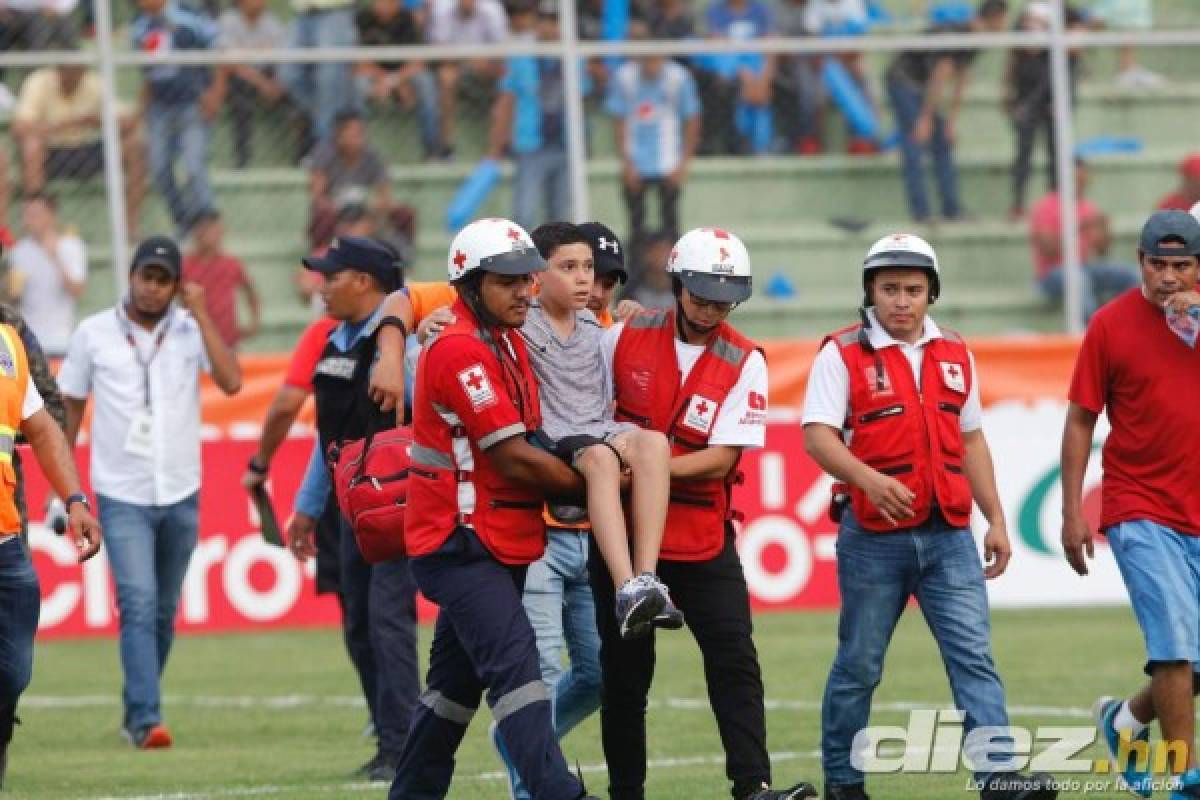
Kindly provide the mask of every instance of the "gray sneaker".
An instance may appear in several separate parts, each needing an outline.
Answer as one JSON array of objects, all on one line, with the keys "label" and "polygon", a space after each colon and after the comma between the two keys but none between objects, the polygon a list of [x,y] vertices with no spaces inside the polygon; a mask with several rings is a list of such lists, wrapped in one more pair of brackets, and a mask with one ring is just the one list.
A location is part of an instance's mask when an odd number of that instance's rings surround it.
[{"label": "gray sneaker", "polygon": [[668,588],[655,573],[643,573],[639,578],[644,580],[656,590],[663,597],[663,608],[653,619],[651,623],[653,627],[671,630],[677,630],[683,627],[685,619],[683,614],[672,602]]},{"label": "gray sneaker", "polygon": [[615,612],[620,628],[620,634],[623,639],[631,639],[643,636],[650,632],[654,619],[663,610],[664,602],[663,596],[654,585],[646,580],[644,576],[637,576],[627,581],[617,590],[615,600]]}]

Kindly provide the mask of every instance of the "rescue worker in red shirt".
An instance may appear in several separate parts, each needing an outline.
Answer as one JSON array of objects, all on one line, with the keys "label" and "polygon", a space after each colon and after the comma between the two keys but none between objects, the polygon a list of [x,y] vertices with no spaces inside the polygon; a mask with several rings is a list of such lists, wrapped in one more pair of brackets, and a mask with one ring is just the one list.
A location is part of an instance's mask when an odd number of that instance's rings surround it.
[{"label": "rescue worker in red shirt", "polygon": [[[735,800],[794,800],[817,796],[809,782],[781,790],[770,789],[771,769],[767,748],[761,672],[753,640],[748,590],[734,541],[731,492],[742,450],[764,444],[767,403],[767,365],[759,348],[724,321],[735,306],[749,298],[753,287],[748,253],[739,239],[728,232],[711,228],[690,231],[676,243],[670,261],[676,304],[675,311],[644,311],[609,329],[602,340],[602,353],[613,380],[617,419],[666,434],[672,443],[670,502],[657,570],[701,648],[709,695],[726,753],[726,770]],[[589,565],[600,634],[603,683],[601,714],[603,744],[609,771],[611,800],[642,800],[645,796],[646,762],[645,711],[655,663],[654,637],[622,641],[614,615],[614,586],[603,559],[593,550]]]},{"label": "rescue worker in red shirt", "polygon": [[[803,415],[806,451],[836,480],[834,518],[838,521],[837,566],[842,601],[838,649],[824,692],[821,738],[826,800],[867,800],[863,779],[870,768],[854,748],[855,737],[868,725],[872,693],[880,681],[884,659],[894,628],[910,597],[915,596],[941,652],[957,708],[965,713],[965,753],[973,764],[983,800],[1052,800],[1058,793],[1050,775],[1025,776],[1010,771],[1012,745],[1003,687],[992,663],[986,580],[1002,575],[1012,554],[989,449],[982,430],[982,413],[972,354],[958,334],[939,328],[926,312],[941,290],[934,248],[918,236],[900,233],[881,237],[866,254],[862,277],[865,296],[861,322],[827,336],[811,371]],[[983,569],[969,525],[975,501],[990,527],[983,541],[988,568]]]},{"label": "rescue worker in red shirt", "polygon": [[425,693],[421,694],[389,800],[427,800],[445,797],[450,790],[455,754],[485,688],[492,714],[520,776],[538,800],[578,800],[587,794],[580,781],[570,773],[555,738],[549,693],[542,682],[534,633],[521,603],[526,567],[541,557],[546,540],[541,514],[544,496],[582,493],[582,480],[568,465],[526,440],[540,425],[538,388],[524,344],[516,331],[524,322],[532,297],[532,274],[546,267],[528,233],[507,219],[484,219],[469,224],[453,239],[448,256],[448,274],[460,297],[452,307],[455,320],[422,350],[417,370],[413,414],[413,444],[405,535],[412,573],[421,591],[439,607]]}]

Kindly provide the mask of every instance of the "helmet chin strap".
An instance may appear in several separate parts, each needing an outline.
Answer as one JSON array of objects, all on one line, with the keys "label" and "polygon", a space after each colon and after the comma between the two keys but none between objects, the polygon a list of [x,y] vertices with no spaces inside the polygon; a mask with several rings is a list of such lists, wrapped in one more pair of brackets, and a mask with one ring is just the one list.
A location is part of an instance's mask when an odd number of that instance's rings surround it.
[{"label": "helmet chin strap", "polygon": [[689,330],[696,335],[705,336],[711,334],[719,325],[719,323],[707,326],[700,326],[688,317],[684,310],[681,299],[677,299],[676,312],[676,325],[678,334],[681,340],[687,342]]}]

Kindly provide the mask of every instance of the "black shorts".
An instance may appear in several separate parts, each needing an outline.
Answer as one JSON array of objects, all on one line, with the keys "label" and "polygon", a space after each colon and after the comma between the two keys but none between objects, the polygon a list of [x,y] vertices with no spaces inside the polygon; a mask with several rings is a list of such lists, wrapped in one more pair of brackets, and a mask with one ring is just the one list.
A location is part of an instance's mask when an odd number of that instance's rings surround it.
[{"label": "black shorts", "polygon": [[45,164],[45,171],[47,179],[72,179],[79,180],[92,178],[102,173],[104,165],[103,144],[99,141],[79,145],[65,146],[51,146],[48,151]]}]

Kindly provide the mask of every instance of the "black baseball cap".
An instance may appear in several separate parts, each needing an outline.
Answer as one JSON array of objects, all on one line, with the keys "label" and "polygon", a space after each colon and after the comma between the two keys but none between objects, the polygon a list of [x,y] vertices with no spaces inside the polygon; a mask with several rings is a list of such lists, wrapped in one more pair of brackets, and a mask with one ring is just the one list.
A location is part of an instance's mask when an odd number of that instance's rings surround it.
[{"label": "black baseball cap", "polygon": [[599,222],[588,222],[578,225],[579,229],[588,239],[593,251],[594,265],[594,273],[597,278],[615,274],[621,284],[626,283],[628,276],[624,259],[624,247],[611,229]]},{"label": "black baseball cap", "polygon": [[[1189,213],[1181,210],[1163,210],[1152,213],[1144,225],[1139,240],[1139,249],[1147,255],[1156,256],[1178,255],[1182,252],[1187,255],[1200,255],[1200,222]],[[1180,239],[1183,244],[1183,250],[1171,246],[1163,247],[1162,243],[1168,239]]]},{"label": "black baseball cap", "polygon": [[401,260],[392,248],[377,240],[364,237],[336,237],[323,257],[303,257],[303,264],[307,269],[327,275],[350,269],[373,275],[390,291],[402,286]]},{"label": "black baseball cap", "polygon": [[177,281],[181,275],[182,257],[178,246],[174,240],[164,235],[156,235],[143,240],[138,246],[131,261],[130,272],[134,272],[145,266],[156,265],[166,270]]}]

